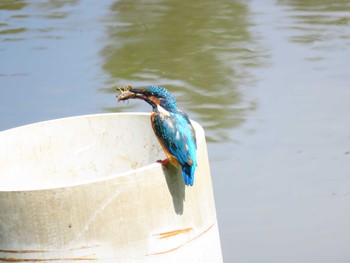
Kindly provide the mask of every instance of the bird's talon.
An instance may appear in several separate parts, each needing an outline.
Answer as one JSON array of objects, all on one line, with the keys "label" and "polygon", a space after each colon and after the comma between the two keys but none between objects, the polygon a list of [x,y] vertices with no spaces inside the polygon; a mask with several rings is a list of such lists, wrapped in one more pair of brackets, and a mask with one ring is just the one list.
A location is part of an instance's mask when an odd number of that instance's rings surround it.
[{"label": "bird's talon", "polygon": [[168,166],[169,160],[167,159],[163,160],[157,160],[157,163],[161,163],[163,165],[168,169],[169,167]]}]

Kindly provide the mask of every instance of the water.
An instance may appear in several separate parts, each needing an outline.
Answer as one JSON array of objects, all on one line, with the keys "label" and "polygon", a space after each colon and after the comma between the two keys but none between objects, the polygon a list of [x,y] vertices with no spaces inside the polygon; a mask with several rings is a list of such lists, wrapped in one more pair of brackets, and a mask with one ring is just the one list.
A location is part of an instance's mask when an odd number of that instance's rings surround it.
[{"label": "water", "polygon": [[345,0],[221,1],[101,1],[56,0],[46,1],[1,0],[0,5],[0,130],[6,129],[29,123],[66,116],[113,111],[150,111],[149,106],[136,101],[126,104],[116,104],[114,85],[133,85],[162,84],[174,91],[180,107],[204,126],[207,136],[223,252],[225,262],[349,262],[350,220],[350,71],[350,2]]}]

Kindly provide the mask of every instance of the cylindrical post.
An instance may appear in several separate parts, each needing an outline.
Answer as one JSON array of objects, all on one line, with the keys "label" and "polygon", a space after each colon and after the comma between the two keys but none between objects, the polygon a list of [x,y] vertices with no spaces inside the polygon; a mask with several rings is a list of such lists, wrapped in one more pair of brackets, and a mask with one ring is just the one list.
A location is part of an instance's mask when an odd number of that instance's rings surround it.
[{"label": "cylindrical post", "polygon": [[198,163],[193,187],[185,187],[180,171],[171,166],[167,169],[155,161],[165,157],[153,133],[148,114],[105,114],[81,116],[38,123],[0,132],[0,262],[14,261],[19,262],[23,261],[74,262],[79,261],[124,262],[222,262],[220,243],[205,137],[202,127],[194,122],[198,147],[197,151]]}]

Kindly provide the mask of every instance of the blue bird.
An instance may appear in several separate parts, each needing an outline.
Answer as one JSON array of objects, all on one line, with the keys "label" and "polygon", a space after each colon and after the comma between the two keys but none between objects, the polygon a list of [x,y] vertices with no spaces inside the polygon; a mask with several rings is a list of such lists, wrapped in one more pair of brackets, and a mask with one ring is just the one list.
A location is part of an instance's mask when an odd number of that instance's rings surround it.
[{"label": "blue bird", "polygon": [[194,181],[194,174],[197,166],[196,151],[197,147],[196,142],[195,131],[189,119],[187,114],[179,110],[176,105],[176,101],[173,95],[166,88],[159,86],[147,86],[149,87],[139,89],[137,88],[129,87],[125,94],[121,93],[118,97],[119,100],[124,100],[132,98],[142,99],[152,106],[153,111],[151,115],[151,121],[154,132],[168,159],[158,161],[167,167],[168,161],[174,166],[181,169],[184,182],[186,186],[192,186]]}]

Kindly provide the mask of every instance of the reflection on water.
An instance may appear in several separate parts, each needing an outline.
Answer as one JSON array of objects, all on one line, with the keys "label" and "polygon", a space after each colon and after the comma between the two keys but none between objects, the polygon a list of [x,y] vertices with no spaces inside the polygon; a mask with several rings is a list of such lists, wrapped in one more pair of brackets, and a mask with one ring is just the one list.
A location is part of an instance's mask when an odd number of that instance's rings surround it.
[{"label": "reflection on water", "polygon": [[279,5],[287,7],[290,19],[287,25],[280,27],[284,30],[286,30],[292,33],[289,39],[294,43],[308,46],[311,51],[305,59],[318,62],[319,60],[328,59],[327,53],[342,47],[344,45],[350,45],[350,15],[349,17],[350,5],[348,0],[334,0],[314,1],[290,0],[288,1],[278,1]]},{"label": "reflection on water", "polygon": [[18,25],[14,26],[11,23],[12,19],[21,18],[26,16],[21,16],[15,15],[11,12],[1,12],[1,10],[15,11],[20,10],[26,6],[27,5],[25,1],[10,0],[0,1],[0,10],[1,14],[0,27],[0,39],[1,41],[8,40],[15,40],[15,39],[19,40],[24,38],[14,37],[5,37],[8,36],[17,35],[26,31],[26,28]]},{"label": "reflection on water", "polygon": [[17,0],[2,0],[0,3],[0,10],[19,10],[21,9],[27,5],[25,1]]},{"label": "reflection on water", "polygon": [[[349,66],[350,52],[349,1],[316,1],[261,1],[256,0],[251,3],[258,32],[263,32],[261,41],[270,48],[270,66],[264,69],[254,89],[259,107],[246,120],[245,124],[231,131],[238,144],[210,144],[211,161],[217,196],[219,220],[225,227],[221,234],[225,262],[349,262],[350,253],[347,247],[350,235],[348,225],[350,214],[349,176],[350,172],[349,146],[350,112],[350,70]],[[224,242],[230,238],[233,242]],[[247,133],[248,129],[255,132]]]},{"label": "reflection on water", "polygon": [[105,61],[103,68],[111,77],[109,81],[111,85],[116,83],[136,85],[159,84],[164,85],[175,91],[187,110],[196,113],[196,117],[205,127],[209,131],[210,139],[225,140],[228,136],[227,131],[241,123],[244,119],[245,112],[255,107],[243,100],[240,88],[253,82],[254,78],[250,71],[253,68],[263,66],[260,58],[262,54],[251,31],[250,13],[247,5],[239,1],[221,1],[217,2],[187,1],[178,2],[164,0],[153,2],[121,0],[114,3],[111,7],[108,21],[109,25],[107,31],[109,43],[101,52]]},{"label": "reflection on water", "polygon": [[1,12],[0,35],[0,41],[24,41],[28,39],[47,38],[52,38],[56,39],[60,37],[54,35],[54,31],[60,30],[57,26],[55,19],[65,19],[68,15],[72,13],[71,6],[78,3],[78,0],[54,0],[37,3],[32,3],[30,6],[30,10],[24,8],[28,6],[28,2],[18,0],[7,0],[0,3],[0,10],[7,10],[12,12]]},{"label": "reflection on water", "polygon": [[99,66],[99,56],[100,44],[98,40],[104,32],[99,20],[107,10],[103,3],[93,1],[82,3],[76,0],[26,1],[0,1],[0,83],[1,87],[0,108],[1,130],[29,123],[55,118],[103,111],[103,102],[99,101],[103,96],[97,92],[99,86],[101,86],[100,78],[104,77],[102,70]]}]

